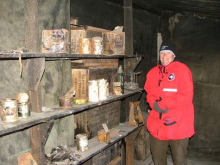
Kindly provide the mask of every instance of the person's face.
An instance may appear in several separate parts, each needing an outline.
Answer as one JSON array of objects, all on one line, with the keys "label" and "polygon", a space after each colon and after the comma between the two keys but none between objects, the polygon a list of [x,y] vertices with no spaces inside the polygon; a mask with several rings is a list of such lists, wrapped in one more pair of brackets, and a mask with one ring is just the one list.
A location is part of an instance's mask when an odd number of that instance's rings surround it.
[{"label": "person's face", "polygon": [[174,59],[175,57],[172,52],[168,50],[163,50],[165,51],[160,52],[160,60],[162,65],[165,66],[169,65]]}]

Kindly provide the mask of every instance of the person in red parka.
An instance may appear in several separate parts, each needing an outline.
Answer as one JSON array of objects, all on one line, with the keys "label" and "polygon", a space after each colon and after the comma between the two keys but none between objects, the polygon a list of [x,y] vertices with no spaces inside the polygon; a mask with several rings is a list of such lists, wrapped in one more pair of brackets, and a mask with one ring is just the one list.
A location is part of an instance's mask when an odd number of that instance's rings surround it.
[{"label": "person in red parka", "polygon": [[171,150],[172,157],[175,165],[181,165],[186,164],[186,160],[187,150],[189,138],[193,136],[195,132],[194,129],[194,117],[193,94],[193,84],[192,75],[190,69],[184,64],[180,62],[174,60],[176,56],[175,49],[175,45],[170,41],[165,41],[161,44],[160,51],[160,60],[161,64],[151,69],[146,76],[146,80],[144,88],[147,93],[147,102],[149,103],[151,110],[148,117],[147,122],[147,128],[150,133],[150,146],[153,160],[155,165],[167,165],[167,160],[166,153],[167,155],[168,146],[170,146]]}]

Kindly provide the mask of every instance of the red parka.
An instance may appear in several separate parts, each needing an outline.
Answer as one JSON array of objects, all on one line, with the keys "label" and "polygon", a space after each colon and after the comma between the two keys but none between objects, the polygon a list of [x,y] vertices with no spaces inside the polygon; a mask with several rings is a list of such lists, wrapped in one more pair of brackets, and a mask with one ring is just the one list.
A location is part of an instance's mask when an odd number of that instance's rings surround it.
[{"label": "red parka", "polygon": [[[160,140],[174,140],[188,138],[194,135],[194,107],[192,102],[193,100],[193,84],[191,72],[185,64],[175,61],[166,66],[158,65],[150,70],[146,78],[145,89],[147,93],[147,101],[152,109],[149,114],[147,121],[147,127],[151,135],[152,135]],[[161,109],[167,109],[169,110],[165,113],[160,114],[154,110],[153,105],[158,100],[158,104]]]}]

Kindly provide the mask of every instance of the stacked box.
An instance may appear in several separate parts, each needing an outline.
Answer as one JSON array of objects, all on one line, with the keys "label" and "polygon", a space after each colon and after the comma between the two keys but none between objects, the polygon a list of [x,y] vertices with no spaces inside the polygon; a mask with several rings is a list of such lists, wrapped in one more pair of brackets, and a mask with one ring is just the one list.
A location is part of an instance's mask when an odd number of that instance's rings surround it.
[{"label": "stacked box", "polygon": [[65,29],[57,29],[53,30],[43,30],[42,33],[42,52],[45,53],[53,52],[60,53],[69,53],[69,31]]},{"label": "stacked box", "polygon": [[89,26],[81,27],[77,27],[73,26],[72,28],[71,26],[71,53],[75,54],[79,54],[79,43],[80,39],[85,38],[102,37],[102,32],[108,32],[109,30],[93,27]]}]

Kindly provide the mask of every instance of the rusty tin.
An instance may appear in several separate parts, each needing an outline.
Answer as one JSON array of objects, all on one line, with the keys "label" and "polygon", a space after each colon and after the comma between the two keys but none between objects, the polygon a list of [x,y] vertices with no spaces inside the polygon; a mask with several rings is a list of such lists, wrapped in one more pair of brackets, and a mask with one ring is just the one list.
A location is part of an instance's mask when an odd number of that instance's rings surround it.
[{"label": "rusty tin", "polygon": [[3,122],[14,122],[18,120],[18,112],[17,101],[16,99],[6,98],[4,99],[2,99],[0,103],[1,103],[0,110],[0,115]]},{"label": "rusty tin", "polygon": [[68,97],[62,96],[60,97],[59,98],[59,104],[60,108],[66,109],[71,108],[73,103],[73,99]]},{"label": "rusty tin", "polygon": [[87,151],[88,149],[88,138],[87,134],[77,134],[76,136],[76,140],[77,150],[80,151]]}]

